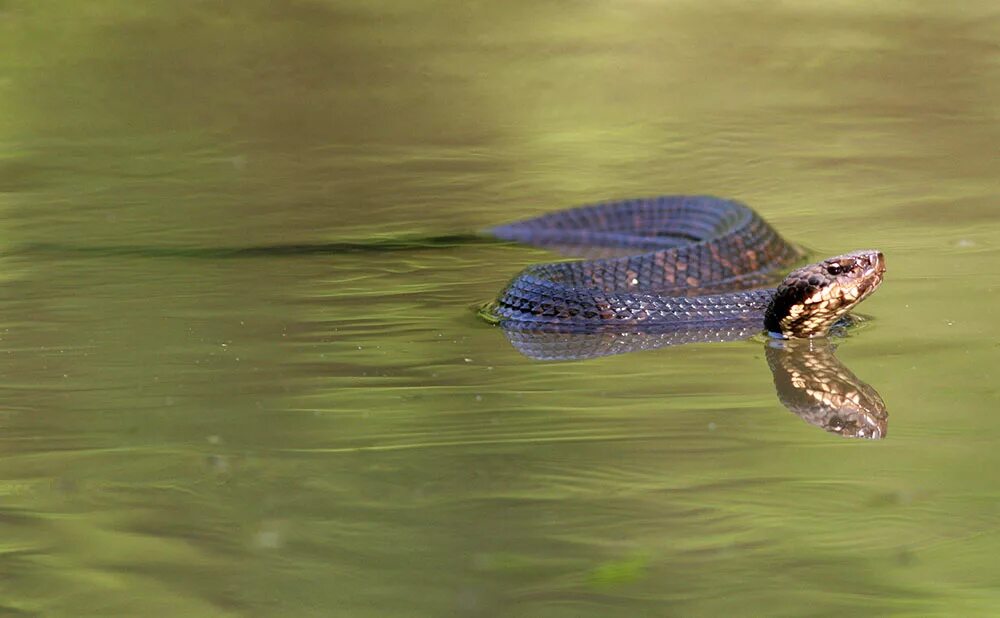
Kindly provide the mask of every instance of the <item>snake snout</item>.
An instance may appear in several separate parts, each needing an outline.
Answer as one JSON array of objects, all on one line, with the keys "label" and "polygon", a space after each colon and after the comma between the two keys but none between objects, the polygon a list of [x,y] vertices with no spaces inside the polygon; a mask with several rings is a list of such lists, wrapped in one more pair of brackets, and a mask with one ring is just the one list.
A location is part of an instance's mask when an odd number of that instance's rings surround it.
[{"label": "snake snout", "polygon": [[836,260],[842,258],[853,258],[861,268],[865,276],[880,276],[884,274],[886,267],[884,254],[878,250],[861,250],[846,254],[837,258],[831,258],[831,260]]}]

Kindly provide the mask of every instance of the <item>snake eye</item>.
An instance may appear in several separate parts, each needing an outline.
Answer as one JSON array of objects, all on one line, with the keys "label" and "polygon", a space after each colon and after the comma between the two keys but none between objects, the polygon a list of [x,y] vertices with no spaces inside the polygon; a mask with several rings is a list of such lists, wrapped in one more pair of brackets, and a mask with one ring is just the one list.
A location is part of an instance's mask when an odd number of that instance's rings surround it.
[{"label": "snake eye", "polygon": [[837,275],[841,274],[845,272],[846,268],[840,264],[830,264],[827,266],[827,270],[830,275]]}]

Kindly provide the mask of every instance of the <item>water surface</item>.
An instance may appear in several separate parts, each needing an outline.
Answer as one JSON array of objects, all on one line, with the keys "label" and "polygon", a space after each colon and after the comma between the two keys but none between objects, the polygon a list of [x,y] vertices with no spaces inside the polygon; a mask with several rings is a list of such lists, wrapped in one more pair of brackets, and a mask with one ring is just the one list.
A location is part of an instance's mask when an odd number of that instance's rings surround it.
[{"label": "water surface", "polygon": [[[1000,35],[994,3],[837,2],[810,8],[783,4],[614,2],[585,5],[545,2],[399,4],[387,2],[85,3],[0,1],[0,405],[0,599],[9,615],[284,616],[995,615],[1000,604],[1000,477],[997,301]],[[543,363],[524,358],[473,312],[524,265],[553,257],[544,251],[497,242],[408,244],[412,239],[457,235],[582,202],[662,193],[716,194],[749,202],[789,239],[822,256],[875,246],[887,253],[888,280],[862,310],[872,318],[838,342],[837,357],[880,393],[891,415],[884,441],[846,440],[805,423],[778,403],[761,340],[685,346],[577,362]],[[326,245],[329,251],[239,252],[240,247]]]}]

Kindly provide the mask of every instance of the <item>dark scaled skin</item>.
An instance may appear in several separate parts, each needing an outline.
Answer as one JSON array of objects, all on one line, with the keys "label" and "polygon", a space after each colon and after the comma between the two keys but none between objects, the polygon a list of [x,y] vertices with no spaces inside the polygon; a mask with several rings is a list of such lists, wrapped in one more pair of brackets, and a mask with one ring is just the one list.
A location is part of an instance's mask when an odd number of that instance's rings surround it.
[{"label": "dark scaled skin", "polygon": [[499,238],[565,250],[599,248],[601,253],[630,251],[633,255],[532,265],[516,277],[482,313],[508,330],[560,332],[660,332],[682,328],[696,337],[696,331],[748,325],[790,338],[819,336],[880,284],[885,260],[878,251],[856,251],[793,271],[777,288],[761,288],[800,258],[800,253],[750,208],[738,202],[707,196],[663,196],[583,206],[495,228],[490,232]]}]

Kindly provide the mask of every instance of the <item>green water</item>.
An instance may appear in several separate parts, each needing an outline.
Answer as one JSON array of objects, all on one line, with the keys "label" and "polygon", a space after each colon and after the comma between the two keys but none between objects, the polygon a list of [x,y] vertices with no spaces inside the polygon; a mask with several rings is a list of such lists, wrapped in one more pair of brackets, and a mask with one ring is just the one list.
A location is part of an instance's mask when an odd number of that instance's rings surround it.
[{"label": "green water", "polygon": [[[1000,16],[994,2],[933,3],[547,2],[168,2],[0,0],[0,614],[62,616],[863,616],[990,616],[1000,614],[1000,385],[1000,337],[995,308],[1000,290]],[[838,357],[882,395],[890,415],[884,441],[846,440],[803,422],[779,404],[760,341],[691,345],[579,362],[541,363],[524,358],[473,312],[524,265],[552,257],[542,250],[488,243],[400,248],[393,239],[457,234],[587,201],[661,193],[713,193],[749,202],[788,238],[823,256],[876,246],[887,255],[887,282],[863,307],[870,320],[839,343]],[[231,256],[220,248],[387,243],[388,250]]]}]

